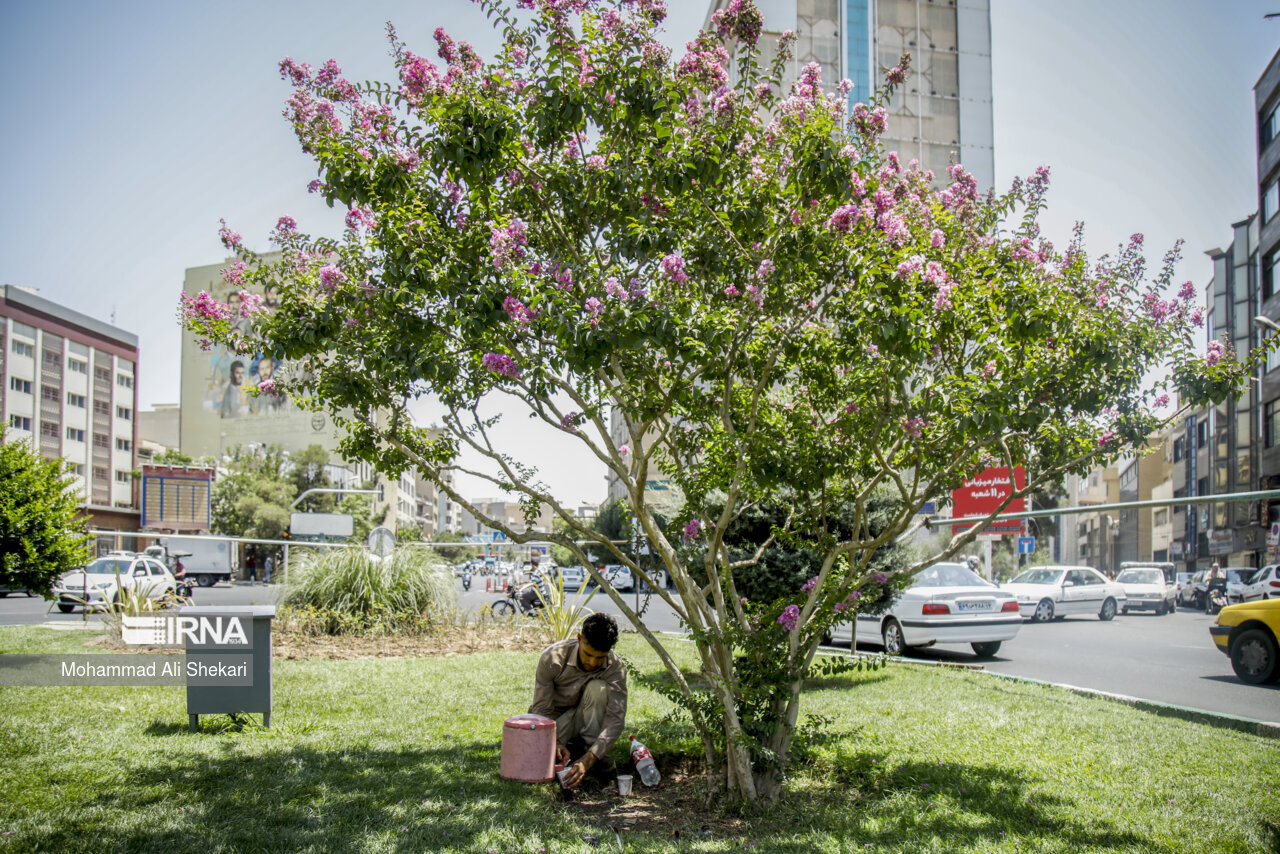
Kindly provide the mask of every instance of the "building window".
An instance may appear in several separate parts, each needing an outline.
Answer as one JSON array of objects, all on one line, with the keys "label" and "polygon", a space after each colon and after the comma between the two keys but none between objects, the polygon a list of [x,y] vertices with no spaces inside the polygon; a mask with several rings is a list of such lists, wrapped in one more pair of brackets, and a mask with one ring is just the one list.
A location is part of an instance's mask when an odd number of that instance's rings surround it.
[{"label": "building window", "polygon": [[1196,426],[1196,448],[1204,448],[1208,440],[1208,420],[1200,420]]},{"label": "building window", "polygon": [[86,399],[84,395],[82,395],[71,393],[67,393],[66,397],[66,401],[68,405],[79,408],[86,408]]},{"label": "building window", "polygon": [[132,376],[121,374],[117,376],[117,384],[122,387],[132,389],[134,381]]},{"label": "building window", "polygon": [[71,470],[73,474],[80,477],[84,477],[86,470],[84,464],[76,463],[71,464]]},{"label": "building window", "polygon": [[115,481],[118,483],[129,483],[131,480],[131,476],[129,472],[116,470],[115,475]]},{"label": "building window", "polygon": [[1264,223],[1269,222],[1280,207],[1280,184],[1274,179],[1265,186],[1262,196],[1262,219]]},{"label": "building window", "polygon": [[9,424],[11,428],[27,431],[31,431],[31,418],[14,414],[10,416]]},{"label": "building window", "polygon": [[81,429],[69,427],[66,430],[66,438],[70,441],[74,441],[83,443],[85,440],[85,431]]},{"label": "building window", "polygon": [[49,385],[43,385],[41,397],[45,400],[53,402],[57,402],[60,398],[60,390],[57,386]]},{"label": "building window", "polygon": [[1280,249],[1262,257],[1261,265],[1261,283],[1262,297],[1263,303],[1275,293],[1274,271],[1277,261],[1280,261]]},{"label": "building window", "polygon": [[132,410],[129,408],[121,406],[116,406],[116,417],[125,420],[130,420],[132,416]]},{"label": "building window", "polygon": [[110,406],[108,401],[104,400],[95,400],[94,405],[94,410],[95,414],[106,416],[110,414]]},{"label": "building window", "polygon": [[68,369],[73,372],[84,374],[87,374],[87,362],[75,359],[68,359]]},{"label": "building window", "polygon": [[95,466],[93,469],[93,479],[100,481],[106,481],[108,474],[107,469],[104,467]]},{"label": "building window", "polygon": [[109,382],[111,378],[111,368],[99,366],[95,368],[94,375],[96,380]]},{"label": "building window", "polygon": [[1280,445],[1280,407],[1280,397],[1265,404],[1264,413],[1263,433],[1264,447],[1269,448]]},{"label": "building window", "polygon": [[115,439],[116,450],[123,451],[129,451],[133,448],[130,440],[121,438]]},{"label": "building window", "polygon": [[1182,460],[1184,456],[1185,437],[1180,437],[1173,442],[1173,461],[1177,462]]},{"label": "building window", "polygon": [[29,358],[33,358],[34,354],[34,349],[33,345],[17,340],[13,340],[11,346],[12,352],[16,355]]},{"label": "building window", "polygon": [[1263,149],[1277,136],[1277,110],[1280,105],[1272,107],[1268,112],[1264,114],[1259,123],[1259,151]]},{"label": "building window", "polygon": [[11,377],[10,389],[16,392],[28,394],[32,394],[32,384],[30,380],[25,380],[18,377]]},{"label": "building window", "polygon": [[61,352],[52,350],[44,350],[44,363],[47,368],[61,368],[62,356]]},{"label": "building window", "polygon": [[99,433],[95,433],[93,437],[93,444],[95,448],[109,449],[110,445],[108,435]]},{"label": "building window", "polygon": [[1163,526],[1168,524],[1169,518],[1167,508],[1155,511],[1154,516],[1154,524],[1157,526]]},{"label": "building window", "polygon": [[58,427],[59,427],[58,423],[51,421],[42,421],[41,432],[42,436],[43,436],[56,440],[59,434]]}]

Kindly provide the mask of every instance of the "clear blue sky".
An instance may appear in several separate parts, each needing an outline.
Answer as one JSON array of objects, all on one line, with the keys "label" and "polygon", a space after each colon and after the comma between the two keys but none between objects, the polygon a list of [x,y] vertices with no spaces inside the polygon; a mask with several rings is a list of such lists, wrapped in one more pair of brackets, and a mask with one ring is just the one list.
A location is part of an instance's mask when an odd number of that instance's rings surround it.
[{"label": "clear blue sky", "polygon": [[[0,139],[0,282],[36,288],[42,296],[94,316],[141,335],[140,399],[143,406],[179,400],[177,297],[187,267],[219,262],[225,256],[215,234],[220,216],[260,249],[277,217],[287,212],[313,233],[337,233],[341,217],[304,191],[315,172],[279,113],[290,90],[275,70],[284,55],[317,65],[333,56],[352,80],[389,79],[393,72],[383,31],[388,19],[417,52],[433,54],[436,25],[474,43],[484,56],[494,41],[480,10],[464,0],[333,2],[149,2],[125,0],[109,3],[1,0],[0,16],[0,107],[5,132]],[[1075,220],[1086,221],[1091,251],[1101,252],[1135,232],[1144,232],[1153,264],[1179,236],[1187,242],[1181,277],[1203,285],[1212,275],[1204,250],[1230,242],[1230,225],[1257,209],[1253,86],[1280,43],[1280,20],[1263,20],[1280,2],[1163,0],[992,0],[995,166],[999,185],[1046,162],[1054,171],[1045,231],[1064,244]],[[602,472],[550,461],[549,482],[565,500],[599,500]],[[704,2],[671,3],[667,41],[678,53],[705,18]]]}]

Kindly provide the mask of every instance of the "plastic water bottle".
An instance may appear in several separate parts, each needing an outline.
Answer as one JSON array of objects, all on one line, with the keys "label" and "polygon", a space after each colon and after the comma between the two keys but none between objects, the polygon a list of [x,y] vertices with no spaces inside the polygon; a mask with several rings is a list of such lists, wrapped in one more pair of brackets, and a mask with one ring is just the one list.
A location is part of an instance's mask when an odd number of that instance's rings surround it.
[{"label": "plastic water bottle", "polygon": [[661,777],[649,750],[632,735],[630,739],[631,745],[630,750],[631,758],[642,781],[647,786],[656,786],[660,781]]}]

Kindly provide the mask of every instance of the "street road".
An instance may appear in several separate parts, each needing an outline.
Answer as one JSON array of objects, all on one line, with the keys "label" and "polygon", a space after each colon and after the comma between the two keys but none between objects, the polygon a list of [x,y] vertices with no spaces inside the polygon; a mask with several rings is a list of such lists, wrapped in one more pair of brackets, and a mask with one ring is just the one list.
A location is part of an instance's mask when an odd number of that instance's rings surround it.
[{"label": "street road", "polygon": [[[1146,614],[1123,615],[1108,623],[1093,617],[1070,617],[1060,622],[1023,624],[1016,639],[1004,643],[998,656],[982,663],[988,670],[1274,722],[1280,722],[1280,685],[1249,686],[1236,679],[1228,660],[1212,643],[1208,629],[1215,619],[1185,608],[1172,615],[1158,617]],[[55,623],[76,624],[84,619],[79,611],[65,616],[41,599],[13,595],[0,601],[0,625]],[[194,590],[196,603],[218,605],[276,604],[281,588],[257,583],[239,582]],[[654,631],[680,631],[679,621],[670,608],[655,595],[644,612],[645,623]],[[922,660],[977,663],[967,645],[913,650],[913,657]],[[484,591],[484,577],[475,577],[471,590],[461,594],[461,603],[467,610],[499,600],[500,594]],[[590,600],[590,609],[617,614],[620,610],[601,593]],[[864,626],[859,627],[860,640],[872,640]],[[623,594],[629,606],[635,608],[635,594]],[[879,647],[859,642],[859,648],[873,652]]]}]

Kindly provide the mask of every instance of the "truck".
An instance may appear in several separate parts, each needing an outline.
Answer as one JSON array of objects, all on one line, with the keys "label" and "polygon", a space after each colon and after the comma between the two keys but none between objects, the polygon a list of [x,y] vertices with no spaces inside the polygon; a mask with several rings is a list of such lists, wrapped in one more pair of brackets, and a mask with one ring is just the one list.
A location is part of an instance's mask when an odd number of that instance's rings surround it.
[{"label": "truck", "polygon": [[165,549],[167,555],[180,555],[188,579],[194,580],[200,587],[211,587],[219,581],[231,581],[234,568],[234,551],[230,542],[197,538],[174,536],[165,536],[157,539],[157,544]]}]

